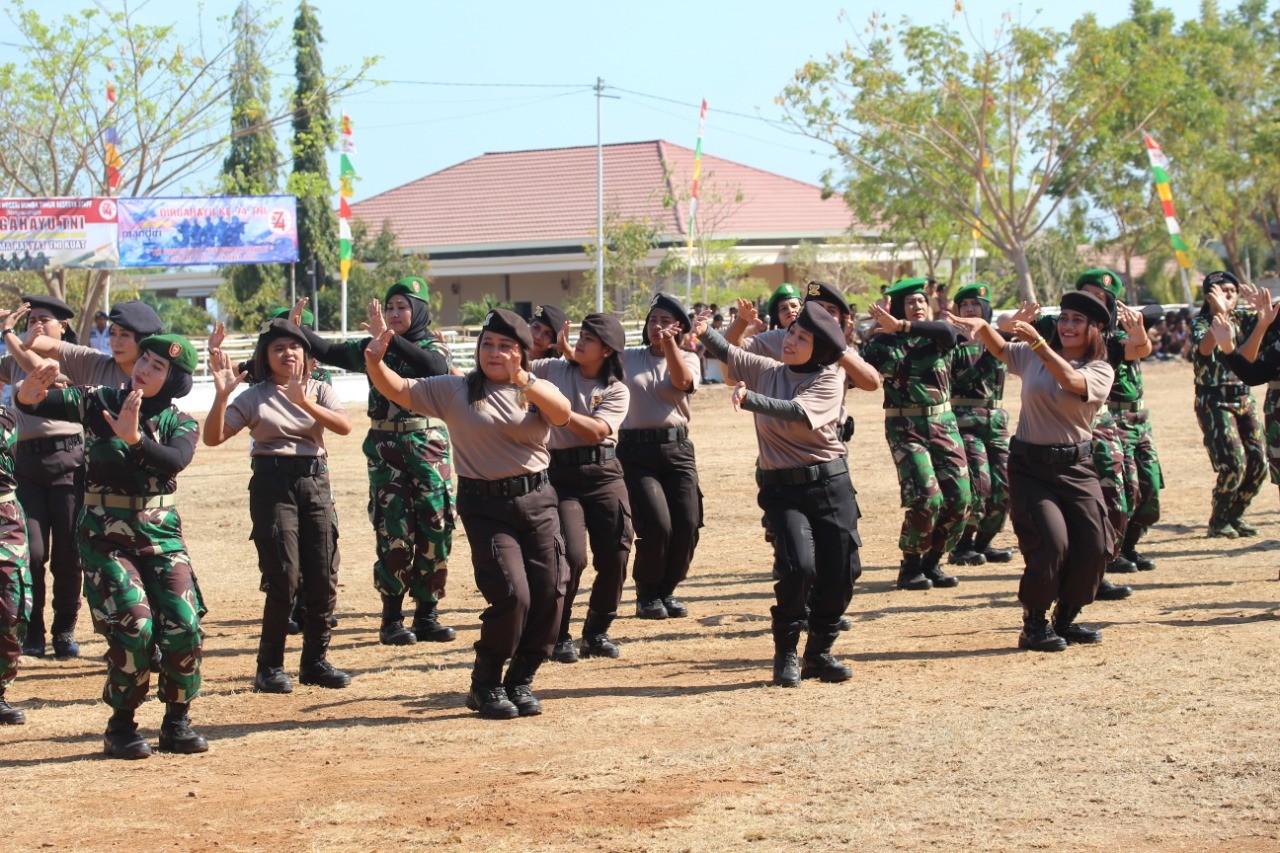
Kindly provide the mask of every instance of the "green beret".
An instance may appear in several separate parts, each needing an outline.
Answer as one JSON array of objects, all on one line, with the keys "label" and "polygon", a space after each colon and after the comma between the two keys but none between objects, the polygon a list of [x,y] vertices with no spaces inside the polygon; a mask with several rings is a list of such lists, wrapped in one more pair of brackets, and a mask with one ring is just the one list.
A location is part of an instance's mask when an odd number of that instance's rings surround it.
[{"label": "green beret", "polygon": [[780,302],[790,299],[794,299],[801,300],[801,292],[792,284],[788,283],[784,283],[777,288],[771,296],[767,304],[766,314],[772,315]]},{"label": "green beret", "polygon": [[1081,290],[1087,285],[1095,285],[1106,291],[1118,300],[1124,297],[1124,286],[1117,274],[1105,269],[1095,268],[1087,270],[1080,274],[1075,283],[1076,290]]},{"label": "green beret", "polygon": [[193,374],[198,364],[198,356],[195,348],[185,337],[176,334],[150,335],[137,344],[142,352],[152,352],[189,374]]},{"label": "green beret", "polygon": [[958,304],[967,299],[975,299],[990,300],[990,287],[984,283],[976,282],[960,287],[951,298],[952,303]]},{"label": "green beret", "polygon": [[[286,307],[281,307],[273,310],[267,315],[267,320],[282,319],[289,320],[292,308]],[[311,311],[304,309],[301,314],[301,325],[314,327],[314,316]]]},{"label": "green beret", "polygon": [[414,276],[409,276],[401,279],[389,287],[384,298],[384,304],[396,295],[402,295],[424,301],[428,301],[428,286],[426,281],[420,277]]},{"label": "green beret", "polygon": [[929,278],[912,278],[898,281],[884,291],[884,295],[891,297],[904,297],[916,293],[922,293],[929,282]]}]

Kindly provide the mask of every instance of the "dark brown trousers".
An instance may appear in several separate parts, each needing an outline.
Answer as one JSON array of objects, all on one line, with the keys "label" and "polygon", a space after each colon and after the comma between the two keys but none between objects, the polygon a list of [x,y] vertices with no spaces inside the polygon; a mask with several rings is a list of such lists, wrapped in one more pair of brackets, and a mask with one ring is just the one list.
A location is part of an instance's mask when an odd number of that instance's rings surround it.
[{"label": "dark brown trousers", "polygon": [[37,454],[19,452],[15,454],[16,496],[25,513],[30,556],[33,604],[29,634],[44,634],[44,609],[48,595],[45,574],[46,562],[52,579],[52,604],[55,620],[63,630],[73,627],[79,610],[83,581],[75,534],[84,486],[83,444],[72,448]]},{"label": "dark brown trousers", "polygon": [[662,444],[620,442],[618,449],[630,501],[636,538],[633,572],[638,596],[643,599],[669,596],[687,576],[703,523],[703,508],[693,443],[687,440]]}]

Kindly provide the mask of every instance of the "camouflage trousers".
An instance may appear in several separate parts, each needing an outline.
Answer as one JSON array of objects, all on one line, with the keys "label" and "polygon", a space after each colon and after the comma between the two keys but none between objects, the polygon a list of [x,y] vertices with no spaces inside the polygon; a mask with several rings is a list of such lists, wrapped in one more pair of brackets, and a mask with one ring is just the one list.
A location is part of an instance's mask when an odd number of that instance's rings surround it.
[{"label": "camouflage trousers", "polygon": [[1135,472],[1134,483],[1130,493],[1132,504],[1128,523],[1130,540],[1135,542],[1160,519],[1160,490],[1164,488],[1164,480],[1161,466],[1155,449],[1149,411],[1144,408],[1137,411],[1114,412],[1113,416],[1120,434],[1125,460],[1125,470]]},{"label": "camouflage trousers", "polygon": [[1137,470],[1132,456],[1126,456],[1122,433],[1110,411],[1104,408],[1099,411],[1092,428],[1093,463],[1099,478],[1106,512],[1116,537],[1110,548],[1111,558],[1115,556],[1124,537],[1130,515],[1137,499]]},{"label": "camouflage trousers", "polygon": [[0,696],[16,676],[22,645],[33,609],[32,586],[24,515],[20,503],[11,499],[0,503]]},{"label": "camouflage trousers", "polygon": [[1003,527],[1009,511],[1009,494],[1008,471],[1009,445],[1008,412],[1001,408],[979,408],[965,406],[954,410],[968,465],[972,495],[971,512],[966,526],[979,538],[993,538]]},{"label": "camouflage trousers", "polygon": [[963,443],[954,414],[949,411],[931,417],[891,417],[886,419],[885,431],[899,479],[901,504],[906,510],[898,547],[905,553],[924,553],[931,550],[943,552],[953,550],[963,531],[972,501],[969,471]]},{"label": "camouflage trousers", "polygon": [[1260,489],[1267,476],[1267,456],[1253,395],[1230,398],[1217,393],[1197,393],[1194,408],[1204,439],[1204,444],[1217,477],[1212,493],[1210,525],[1228,524],[1240,518]]},{"label": "camouflage trousers", "polygon": [[1268,383],[1268,389],[1264,402],[1264,420],[1265,436],[1270,482],[1274,484],[1280,484],[1280,383]]},{"label": "camouflage trousers", "polygon": [[158,646],[161,656],[157,693],[161,701],[187,703],[199,694],[201,683],[202,640],[199,622],[206,611],[182,537],[180,517],[175,507],[135,510],[87,506],[82,509],[77,532],[84,575],[83,589],[96,631],[107,640],[107,680],[103,694],[104,702],[116,709],[135,709],[145,700],[149,685],[151,645]]},{"label": "camouflage trousers", "polygon": [[448,561],[456,520],[455,507],[450,485],[451,455],[447,430],[442,426],[432,426],[424,430],[400,433],[371,429],[363,445],[368,467],[370,486],[369,515],[375,533],[376,559],[373,570],[375,587],[381,595],[401,597],[407,593],[416,601],[433,603],[444,596]]}]

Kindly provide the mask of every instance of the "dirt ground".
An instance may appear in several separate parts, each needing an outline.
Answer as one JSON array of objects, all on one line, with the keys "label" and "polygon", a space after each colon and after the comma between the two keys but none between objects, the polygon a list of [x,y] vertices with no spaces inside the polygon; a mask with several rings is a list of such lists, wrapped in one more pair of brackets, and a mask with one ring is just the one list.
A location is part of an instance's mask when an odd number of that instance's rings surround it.
[{"label": "dirt ground", "polygon": [[[1263,529],[1259,538],[1232,542],[1204,539],[1212,474],[1193,417],[1187,364],[1148,365],[1148,396],[1167,479],[1163,520],[1148,536],[1157,571],[1132,575],[1133,598],[1091,606],[1084,621],[1104,629],[1105,644],[1048,655],[1017,652],[1019,563],[968,569],[959,588],[916,593],[894,591],[899,512],[895,478],[877,414],[879,395],[849,394],[859,427],[850,455],[861,506],[864,567],[850,611],[856,625],[836,646],[856,674],[847,684],[770,687],[770,552],[762,541],[751,473],[755,451],[750,416],[732,413],[724,387],[705,388],[695,396],[693,432],[706,496],[707,524],[684,595],[690,618],[646,623],[624,614],[611,632],[624,646],[620,660],[544,666],[535,685],[547,711],[540,718],[483,722],[462,706],[482,602],[470,577],[468,544],[459,530],[444,618],[460,632],[456,642],[389,649],[376,643],[378,600],[371,583],[373,540],[365,515],[367,488],[359,433],[331,444],[344,550],[333,660],[356,677],[342,692],[299,686],[290,697],[250,693],[261,606],[255,556],[247,535],[247,438],[199,451],[178,492],[189,546],[208,604],[204,693],[193,706],[196,726],[212,743],[209,754],[125,763],[101,758],[103,642],[82,624],[82,661],[27,660],[8,696],[27,710],[27,726],[0,729],[5,849],[372,850],[436,848],[650,850],[861,848],[1280,851],[1280,670],[1277,488],[1267,484],[1249,516]],[[151,700],[138,713],[153,742],[163,708]],[[288,665],[296,673],[298,638],[291,638]]]}]

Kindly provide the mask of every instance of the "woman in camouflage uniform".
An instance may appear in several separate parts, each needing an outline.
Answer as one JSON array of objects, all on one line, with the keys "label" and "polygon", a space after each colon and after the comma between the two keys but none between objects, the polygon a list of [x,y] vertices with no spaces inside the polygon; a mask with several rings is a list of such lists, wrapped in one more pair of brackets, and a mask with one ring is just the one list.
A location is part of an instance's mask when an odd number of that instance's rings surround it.
[{"label": "woman in camouflage uniform", "polygon": [[972,497],[967,460],[955,416],[951,409],[951,354],[957,343],[957,331],[948,323],[927,321],[926,278],[902,280],[885,291],[891,300],[889,312],[872,305],[871,313],[881,329],[863,348],[862,358],[881,373],[884,388],[885,432],[899,477],[902,506],[906,509],[899,545],[904,554],[897,582],[898,589],[915,590],[956,586],[959,581],[940,570],[941,556],[956,547],[968,516]]},{"label": "woman in camouflage uniform", "polygon": [[6,690],[16,677],[24,639],[32,609],[32,595],[24,512],[16,499],[16,478],[14,470],[13,447],[16,441],[16,418],[11,410],[0,407],[0,725],[19,725],[26,722],[23,710],[11,706],[5,697]]},{"label": "woman in camouflage uniform", "polygon": [[[381,644],[400,646],[422,641],[446,642],[455,638],[454,630],[439,623],[436,604],[444,594],[455,519],[454,503],[449,481],[451,473],[449,433],[441,420],[419,416],[394,404],[370,385],[367,411],[372,423],[363,447],[370,479],[369,515],[375,531],[377,560],[374,565],[374,584],[382,598],[382,617],[379,635]],[[376,299],[370,303],[367,330],[375,337],[387,328],[394,332],[386,359],[387,367],[404,378],[423,378],[450,374],[449,364],[431,333],[427,283],[419,277],[405,277],[386,290],[385,313]],[[366,371],[364,353],[373,337],[334,344],[303,328],[313,356],[322,363],[352,371]],[[406,593],[416,602],[411,630],[403,625],[403,603]],[[295,323],[299,320],[304,298],[295,307]]]},{"label": "woman in camouflage uniform", "polygon": [[83,424],[86,434],[87,485],[77,533],[87,599],[95,628],[108,641],[105,701],[114,709],[105,734],[105,752],[120,759],[148,758],[151,748],[138,732],[133,713],[146,697],[150,680],[149,659],[153,636],[162,653],[157,692],[167,704],[159,740],[160,750],[187,754],[207,751],[207,742],[190,728],[188,705],[200,693],[202,645],[199,623],[205,610],[182,536],[181,521],[174,500],[177,475],[192,461],[197,437],[197,421],[177,409],[171,401],[190,392],[197,356],[189,341],[175,334],[144,338],[130,385],[123,389],[79,386],[50,390],[59,369],[51,361],[29,376],[18,395],[19,407],[30,414]]},{"label": "woman in camouflage uniform", "polygon": [[1232,539],[1257,534],[1257,528],[1242,519],[1243,514],[1260,489],[1267,474],[1266,454],[1255,402],[1248,388],[1217,353],[1210,322],[1221,316],[1234,325],[1237,340],[1244,340],[1252,331],[1256,317],[1250,312],[1236,309],[1240,283],[1230,272],[1216,271],[1205,276],[1202,286],[1205,302],[1191,327],[1192,361],[1195,386],[1195,411],[1217,479],[1212,494],[1212,505],[1207,536]]}]

